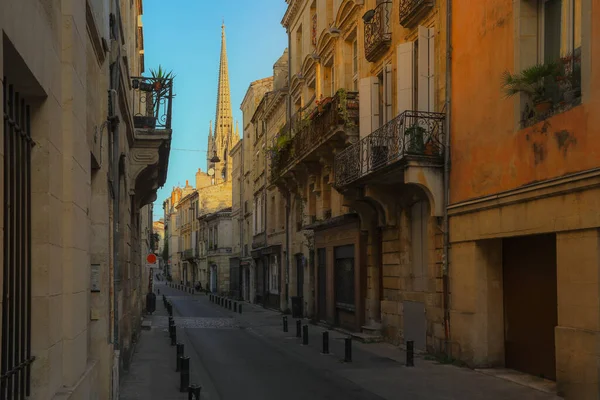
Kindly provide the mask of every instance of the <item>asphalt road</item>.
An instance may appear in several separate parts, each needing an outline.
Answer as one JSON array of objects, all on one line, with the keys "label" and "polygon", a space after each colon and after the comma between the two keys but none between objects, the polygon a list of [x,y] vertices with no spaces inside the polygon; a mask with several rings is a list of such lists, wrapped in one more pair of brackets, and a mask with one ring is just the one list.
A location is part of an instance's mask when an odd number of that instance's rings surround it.
[{"label": "asphalt road", "polygon": [[203,398],[214,400],[234,400],[238,399],[253,400],[279,400],[284,398],[288,400],[323,400],[327,399],[370,400],[382,400],[382,398],[366,391],[353,383],[318,367],[314,362],[299,360],[297,355],[285,350],[253,331],[236,325],[231,315],[209,302],[202,296],[184,296],[182,292],[162,286],[160,291],[172,296],[176,317],[180,318],[190,349],[185,349],[192,359],[191,367],[200,378],[203,389]]}]

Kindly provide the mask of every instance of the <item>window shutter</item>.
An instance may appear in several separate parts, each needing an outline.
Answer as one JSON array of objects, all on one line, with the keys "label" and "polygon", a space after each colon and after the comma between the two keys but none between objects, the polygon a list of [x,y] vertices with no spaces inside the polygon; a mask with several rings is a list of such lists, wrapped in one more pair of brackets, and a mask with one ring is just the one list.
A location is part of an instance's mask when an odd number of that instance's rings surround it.
[{"label": "window shutter", "polygon": [[398,113],[399,114],[407,110],[413,110],[413,58],[414,44],[410,42],[398,45],[397,52],[397,79]]},{"label": "window shutter", "polygon": [[418,50],[418,107],[419,111],[434,111],[434,29],[420,26],[418,28],[419,43]]},{"label": "window shutter", "polygon": [[371,89],[372,85],[372,81],[377,78],[369,77],[360,80],[359,87],[359,125],[360,139],[368,135],[373,131],[372,118],[372,93]]},{"label": "window shutter", "polygon": [[429,28],[429,41],[428,39],[429,47],[429,107],[429,111],[434,112],[435,110],[435,28]]},{"label": "window shutter", "polygon": [[392,101],[392,68],[391,64],[387,64],[384,68],[384,113],[385,111],[384,120],[385,123],[389,122],[393,118]]},{"label": "window shutter", "polygon": [[376,77],[371,77],[371,83],[370,87],[371,91],[371,124],[372,132],[379,128],[380,124],[380,114],[379,105],[380,101],[379,96],[379,79]]}]

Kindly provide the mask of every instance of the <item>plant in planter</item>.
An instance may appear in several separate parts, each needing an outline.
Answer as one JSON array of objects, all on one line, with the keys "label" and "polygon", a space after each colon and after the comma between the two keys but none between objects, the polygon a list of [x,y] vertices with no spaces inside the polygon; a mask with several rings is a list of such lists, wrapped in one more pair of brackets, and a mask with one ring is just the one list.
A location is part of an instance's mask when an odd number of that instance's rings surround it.
[{"label": "plant in planter", "polygon": [[561,73],[556,78],[561,93],[565,102],[569,103],[581,95],[581,69],[580,56],[570,53],[565,56],[560,58]]},{"label": "plant in planter", "polygon": [[420,126],[416,122],[411,126],[405,129],[405,135],[408,139],[408,150],[410,153],[423,154],[425,149],[424,136],[426,131],[424,127]]},{"label": "plant in planter", "polygon": [[533,104],[536,113],[540,114],[549,110],[553,104],[551,97],[547,94],[547,88],[548,80],[556,77],[559,73],[559,67],[557,63],[545,63],[532,66],[525,69],[520,73],[516,74],[511,74],[507,71],[503,74],[502,81],[502,86],[506,96],[509,97],[522,93],[526,94]]}]

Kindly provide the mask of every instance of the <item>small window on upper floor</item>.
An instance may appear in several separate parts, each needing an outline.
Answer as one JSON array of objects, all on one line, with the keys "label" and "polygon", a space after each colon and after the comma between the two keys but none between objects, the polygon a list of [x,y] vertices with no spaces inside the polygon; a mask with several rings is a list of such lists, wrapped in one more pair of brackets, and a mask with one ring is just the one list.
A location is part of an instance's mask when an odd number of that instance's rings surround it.
[{"label": "small window on upper floor", "polygon": [[[521,79],[531,78],[536,81],[528,82],[537,90],[533,93],[516,89],[515,92],[520,95],[521,125],[528,126],[580,104],[581,100],[581,71],[582,55],[581,51],[582,35],[582,0],[522,0],[514,4],[520,8],[517,10],[519,18],[518,33],[514,43],[518,48],[514,74],[509,77]],[[505,92],[512,87],[505,82],[504,86]]]}]

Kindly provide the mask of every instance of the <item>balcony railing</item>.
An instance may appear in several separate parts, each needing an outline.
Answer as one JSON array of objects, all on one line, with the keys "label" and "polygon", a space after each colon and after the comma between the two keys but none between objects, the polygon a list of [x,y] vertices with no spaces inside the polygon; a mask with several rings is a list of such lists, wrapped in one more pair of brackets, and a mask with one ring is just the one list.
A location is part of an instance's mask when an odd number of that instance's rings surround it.
[{"label": "balcony railing", "polygon": [[334,97],[321,100],[319,105],[307,113],[293,116],[291,120],[292,129],[292,135],[290,139],[287,125],[278,136],[274,144],[267,152],[270,159],[271,175],[271,181],[277,180],[282,172],[289,168],[293,164],[299,162],[308,154],[330,138],[336,131],[335,127],[342,127],[349,128],[358,126],[359,118],[359,108],[358,93],[339,90]]},{"label": "balcony railing", "polygon": [[390,17],[391,1],[386,1],[379,4],[375,9],[372,19],[367,23],[365,23],[364,39],[365,45],[365,56],[368,61],[372,62],[376,61],[379,57],[389,49],[391,42]]},{"label": "balcony railing", "polygon": [[372,173],[397,162],[410,155],[434,158],[443,158],[443,143],[445,114],[432,112],[409,111],[407,110],[392,120],[348,148],[336,155],[334,165],[335,187],[344,187]]},{"label": "balcony railing", "polygon": [[166,130],[171,129],[172,99],[173,97],[173,78],[132,77],[132,85],[134,92],[133,105],[134,127],[140,129],[149,129]]},{"label": "balcony railing", "polygon": [[193,259],[195,254],[194,249],[185,249],[183,253],[183,259],[188,260],[189,260]]},{"label": "balcony railing", "polygon": [[399,10],[400,23],[403,27],[408,28],[414,27],[418,23],[419,19],[423,17],[427,12],[427,11],[433,7],[434,0],[400,0],[399,5]]}]

